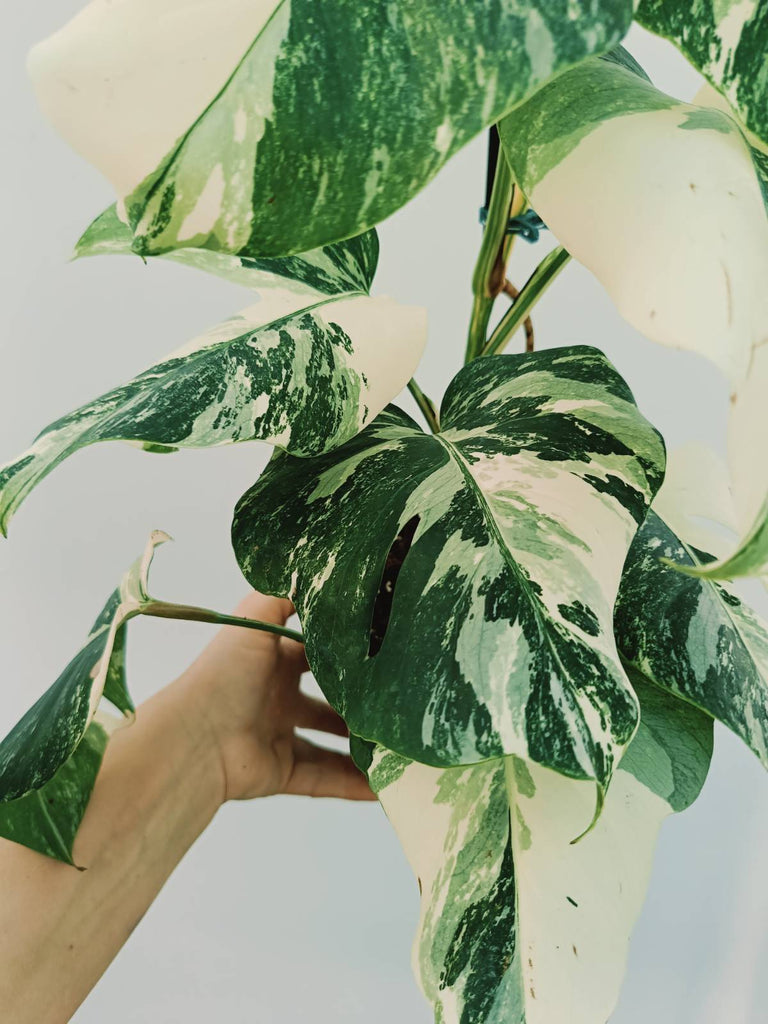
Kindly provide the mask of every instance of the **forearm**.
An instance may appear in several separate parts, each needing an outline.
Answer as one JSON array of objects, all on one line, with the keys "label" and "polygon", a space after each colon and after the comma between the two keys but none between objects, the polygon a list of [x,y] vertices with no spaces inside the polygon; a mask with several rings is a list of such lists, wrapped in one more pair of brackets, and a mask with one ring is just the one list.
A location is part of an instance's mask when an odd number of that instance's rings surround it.
[{"label": "forearm", "polygon": [[63,1024],[67,1022],[134,929],[181,858],[212,819],[222,800],[223,782],[215,744],[211,742],[184,677],[139,708],[135,724],[116,733],[111,740],[74,848],[75,862],[88,868],[82,872],[0,839],[0,1016],[17,1024]]}]

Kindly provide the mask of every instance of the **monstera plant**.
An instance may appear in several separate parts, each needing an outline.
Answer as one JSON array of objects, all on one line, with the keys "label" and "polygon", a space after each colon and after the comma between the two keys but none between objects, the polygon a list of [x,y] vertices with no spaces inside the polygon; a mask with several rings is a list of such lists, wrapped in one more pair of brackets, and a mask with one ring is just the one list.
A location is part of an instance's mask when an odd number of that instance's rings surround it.
[{"label": "monstera plant", "polygon": [[[768,320],[768,4],[755,0],[516,0],[164,0],[159,17],[157,0],[96,0],[32,53],[29,66],[40,104],[60,132],[113,182],[117,197],[77,242],[77,256],[120,253],[175,260],[254,288],[260,301],[107,393],[47,426],[26,452],[0,470],[0,524],[4,530],[26,495],[63,459],[90,443],[121,439],[157,453],[259,440],[275,447],[271,462],[234,509],[232,540],[242,571],[253,587],[294,601],[314,677],[350,727],[352,753],[393,822],[418,877],[422,904],[414,961],[419,983],[442,1024],[602,1024],[613,1011],[661,820],[695,801],[709,768],[715,718],[731,729],[768,765],[768,627],[736,596],[731,579],[768,574]],[[275,628],[151,597],[147,578],[153,550],[165,535],[153,534],[146,552],[112,594],[74,660],[0,745],[0,834],[67,863],[112,728],[133,709],[123,670],[127,622],[142,614]],[[570,257],[588,266],[643,335],[711,358],[731,381],[731,543],[701,520],[724,518],[726,488],[700,461],[683,460],[664,486],[666,448],[619,374],[599,349],[580,345],[533,351],[529,313]],[[437,408],[413,379],[427,338],[422,312],[370,294],[379,249],[374,226],[413,197],[465,143],[491,129],[491,177],[464,360]],[[704,76],[698,103],[683,103],[659,91],[620,43],[634,20],[672,41]],[[519,293],[506,280],[506,266],[515,233],[534,239],[545,224],[557,241]],[[423,414],[423,426],[392,402],[407,384]],[[526,325],[526,351],[503,354]]]}]

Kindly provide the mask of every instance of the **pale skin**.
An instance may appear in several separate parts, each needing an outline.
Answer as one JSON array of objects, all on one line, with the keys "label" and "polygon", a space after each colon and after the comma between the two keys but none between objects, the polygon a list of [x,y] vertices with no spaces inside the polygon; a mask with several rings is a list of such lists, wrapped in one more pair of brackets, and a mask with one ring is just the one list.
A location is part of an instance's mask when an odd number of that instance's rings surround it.
[{"label": "pale skin", "polygon": [[[0,838],[0,1003],[3,1018],[16,1024],[66,1024],[132,932],[180,860],[226,801],[285,794],[366,801],[376,799],[347,755],[323,749],[296,735],[296,727],[346,736],[345,724],[328,705],[299,691],[300,677],[307,669],[303,646],[296,641],[251,629],[225,626],[184,674],[138,708],[135,722],[112,737],[74,848],[75,862],[88,868],[82,872]],[[252,593],[237,608],[236,615],[284,625],[293,610],[287,601]]]}]

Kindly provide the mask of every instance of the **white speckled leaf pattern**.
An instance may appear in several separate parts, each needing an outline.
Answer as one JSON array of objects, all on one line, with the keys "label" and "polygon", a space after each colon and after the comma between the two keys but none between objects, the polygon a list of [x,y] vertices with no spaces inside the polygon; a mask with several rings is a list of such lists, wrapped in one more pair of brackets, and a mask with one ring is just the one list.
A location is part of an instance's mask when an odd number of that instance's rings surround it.
[{"label": "white speckled leaf pattern", "polygon": [[84,645],[55,682],[30,709],[0,743],[0,804],[17,800],[49,783],[77,749],[96,713],[102,696],[106,698],[127,716],[134,710],[126,686],[124,668],[125,633],[128,620],[141,612],[142,607],[148,600],[147,577],[155,548],[168,539],[167,534],[157,531],[152,534],[143,555],[127,572],[98,617]]},{"label": "white speckled leaf pattern", "polygon": [[[278,454],[235,510],[232,541],[245,576],[259,590],[292,597],[302,621],[310,664],[324,693],[356,733],[414,759],[445,767],[509,753],[528,757],[567,775],[607,783],[614,761],[633,734],[637,719],[635,700],[618,661],[611,625],[612,611],[626,552],[664,470],[662,440],[638,412],[627,386],[600,352],[584,346],[517,356],[485,357],[463,368],[448,389],[441,409],[442,434],[426,435],[400,409],[390,406],[363,433],[337,451],[310,461]],[[418,526],[396,581],[392,610],[380,650],[369,655],[374,608],[389,550],[401,529],[418,516]]]},{"label": "white speckled leaf pattern", "polygon": [[671,40],[684,54],[728,99],[751,130],[768,143],[768,6],[761,0],[640,0],[636,13],[637,20],[648,29]]},{"label": "white speckled leaf pattern", "polygon": [[[374,229],[356,237],[291,257],[265,258],[250,254],[247,247],[237,255],[190,247],[170,251],[161,255],[180,263],[217,275],[237,284],[260,291],[290,282],[290,288],[298,294],[304,288],[309,296],[318,293],[329,296],[351,293],[368,293],[374,277],[379,253],[379,242]],[[81,236],[75,248],[75,257],[133,254],[131,230],[119,217],[114,204],[102,213]]]},{"label": "white speckled leaf pattern", "polygon": [[611,59],[591,58],[545,87],[501,123],[501,137],[514,172],[538,212],[569,252],[596,274],[628,321],[650,339],[707,356],[729,377],[734,392],[733,421],[742,425],[731,445],[748,467],[734,476],[735,496],[742,511],[742,539],[733,557],[705,569],[708,574],[725,578],[768,571],[768,470],[747,455],[768,444],[768,417],[764,401],[768,336],[768,220],[766,209],[768,157],[749,143],[737,123],[723,109],[679,103],[655,89],[620,49]]},{"label": "white speckled leaf pattern", "polygon": [[[344,272],[372,273],[375,262],[360,260],[359,241],[354,239],[349,263],[333,261],[349,243],[337,247],[329,258],[324,281],[317,280],[318,262],[273,261],[261,301],[198,338],[128,382],[49,425],[24,454],[0,469],[0,529],[5,533],[11,517],[30,491],[62,460],[89,444],[111,440],[139,442],[151,449],[200,448],[256,440],[280,446],[299,456],[314,455],[343,443],[364,427],[409,382],[426,344],[426,315],[422,309],[401,306],[386,297],[371,297],[361,291],[337,292]],[[330,290],[330,295],[307,288],[309,280]],[[274,264],[290,264],[281,278],[275,275]],[[297,288],[293,288],[293,274],[301,275]]]},{"label": "white speckled leaf pattern", "polygon": [[640,726],[611,782],[602,814],[594,829],[574,846],[572,841],[591,811],[592,787],[513,757],[466,767],[441,770],[419,764],[355,738],[351,748],[392,822],[421,886],[421,916],[413,952],[414,971],[439,1024],[595,1024],[606,1021],[614,1009],[624,971],[630,934],[643,902],[658,828],[665,817],[694,801],[705,779],[712,751],[712,719],[634,676],[641,712]]},{"label": "white speckled leaf pattern", "polygon": [[[590,54],[616,45],[632,23],[631,0],[242,0],[220,13],[220,2],[187,3],[186,22],[213,39],[207,67],[185,21],[185,5],[174,0],[167,18],[158,21],[146,0],[115,4],[94,1],[76,20],[34,49],[29,67],[41,106],[65,137],[115,182],[135,233],[134,249],[144,254],[187,246],[237,253],[247,247],[263,256],[302,251],[364,231],[406,203],[455,152],[546,81]],[[154,124],[146,129],[146,103],[152,101]],[[239,32],[240,49],[231,40]]]},{"label": "white speckled leaf pattern", "polygon": [[665,558],[684,568],[705,566],[712,558],[680,540],[657,514],[651,510],[630,549],[615,610],[616,643],[623,658],[659,686],[706,711],[737,734],[768,768],[768,626],[731,591],[712,580],[692,577],[659,560]]}]

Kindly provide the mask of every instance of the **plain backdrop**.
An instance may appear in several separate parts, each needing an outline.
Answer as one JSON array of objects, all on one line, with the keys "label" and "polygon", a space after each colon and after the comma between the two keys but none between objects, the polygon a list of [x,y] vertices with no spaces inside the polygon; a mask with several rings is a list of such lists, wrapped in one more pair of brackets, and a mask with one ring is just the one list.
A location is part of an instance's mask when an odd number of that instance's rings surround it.
[{"label": "plain backdrop", "polygon": [[[417,917],[418,890],[380,807],[275,798],[225,807],[177,871],[75,1019],[76,1024],[210,1024],[272,1024],[308,1020],[322,1024],[427,1024],[432,1017],[409,972],[409,949]],[[39,0],[9,9],[0,43],[3,136],[0,337],[0,462],[18,453],[46,423],[121,381],[254,300],[247,291],[170,263],[123,257],[67,262],[79,231],[113,199],[109,186],[63,144],[38,114],[24,70],[26,50],[80,8],[77,0]],[[160,597],[230,610],[246,589],[228,544],[231,510],[270,454],[261,444],[160,456],[111,443],[86,450],[63,465],[29,498],[0,547],[0,645],[3,666],[0,733],[4,733],[57,675],[83,640],[96,613],[153,528],[164,528],[176,538],[157,555],[152,589]],[[704,794],[692,809],[664,824],[646,905],[632,942],[626,984],[612,1024],[763,1024],[768,996],[768,878],[768,779],[750,752],[719,728],[716,755]],[[476,214],[484,193],[485,141],[480,138],[456,157],[424,192],[380,228],[382,256],[375,290],[429,308],[430,344],[418,377],[424,389],[438,397],[461,362],[470,302],[469,282],[480,235]],[[692,438],[723,449],[727,408],[727,386],[711,366],[692,356],[657,348],[626,325],[588,272],[570,265],[534,313],[539,346],[585,342],[604,349],[630,383],[645,414],[662,430],[670,447]],[[172,679],[212,635],[210,626],[148,620],[130,626],[129,680],[139,701]],[[689,100],[699,85],[696,75],[669,45],[633,29],[628,45],[661,87]],[[519,284],[552,242],[545,238],[535,249],[519,242],[510,275]]]}]

